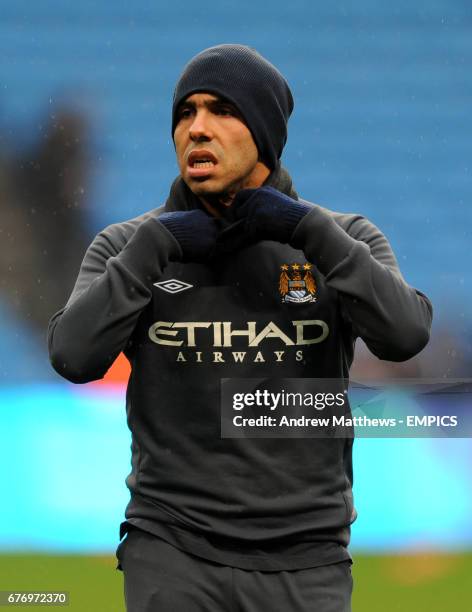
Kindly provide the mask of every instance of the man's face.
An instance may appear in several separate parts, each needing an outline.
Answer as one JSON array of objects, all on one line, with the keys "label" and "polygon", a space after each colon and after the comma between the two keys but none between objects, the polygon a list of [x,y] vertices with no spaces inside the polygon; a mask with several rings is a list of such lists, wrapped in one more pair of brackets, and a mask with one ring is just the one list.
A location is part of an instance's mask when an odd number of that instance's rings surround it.
[{"label": "man's face", "polygon": [[230,103],[214,95],[206,93],[197,93],[188,97],[179,107],[177,113],[177,123],[174,134],[174,139],[178,164],[183,179],[193,193],[200,197],[205,204],[209,203],[214,212],[230,206],[233,198],[240,189],[260,187],[270,173],[269,169],[258,160],[258,151],[251,133],[237,109]]}]

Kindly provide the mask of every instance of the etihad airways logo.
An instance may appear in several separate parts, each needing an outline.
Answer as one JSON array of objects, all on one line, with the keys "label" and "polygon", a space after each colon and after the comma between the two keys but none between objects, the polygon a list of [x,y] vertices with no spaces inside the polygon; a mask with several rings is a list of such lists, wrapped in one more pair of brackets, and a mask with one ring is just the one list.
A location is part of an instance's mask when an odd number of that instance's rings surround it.
[{"label": "etihad airways logo", "polygon": [[[243,338],[247,348],[259,348],[270,339],[279,341],[279,346],[290,347],[296,347],[316,344],[325,340],[329,334],[328,325],[323,320],[299,320],[291,321],[292,329],[286,333],[272,321],[263,326],[254,321],[246,322],[246,327],[235,329],[231,321],[181,322],[172,322],[158,321],[151,325],[148,331],[149,338],[156,344],[168,347],[185,348],[211,347],[216,348],[232,348],[235,338]],[[221,351],[213,351],[211,359],[215,362],[226,362],[225,356],[241,362],[246,358],[246,352],[229,353]],[[175,361],[187,361],[189,357],[195,357],[194,361],[201,363],[204,359],[202,351],[184,352],[180,350]],[[274,350],[275,360],[280,362],[284,359],[285,351]],[[258,351],[253,360],[258,361],[267,361],[262,352]],[[295,359],[299,361],[303,359],[302,350],[297,350]],[[238,347],[241,348],[241,341],[237,341]],[[268,344],[274,348],[273,343]]]}]

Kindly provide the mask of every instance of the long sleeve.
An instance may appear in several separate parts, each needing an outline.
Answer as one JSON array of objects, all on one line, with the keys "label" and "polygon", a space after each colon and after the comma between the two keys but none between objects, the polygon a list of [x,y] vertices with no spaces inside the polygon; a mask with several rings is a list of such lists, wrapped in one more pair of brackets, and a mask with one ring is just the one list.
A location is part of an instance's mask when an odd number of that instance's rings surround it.
[{"label": "long sleeve", "polygon": [[48,338],[50,360],[55,370],[64,377],[73,382],[83,383],[102,378],[117,356],[126,346],[141,312],[151,299],[151,284],[159,279],[169,260],[179,258],[181,249],[173,236],[153,217],[148,214],[133,221],[110,226],[98,235],[86,252],[74,289],[65,307],[54,315],[49,323]]},{"label": "long sleeve", "polygon": [[291,241],[303,250],[308,260],[314,263],[325,277],[327,284],[337,290],[341,296],[344,312],[350,321],[355,336],[360,336],[375,355],[381,359],[396,361],[404,361],[416,355],[428,343],[432,318],[432,307],[427,297],[407,284],[401,274],[389,243],[377,227],[361,216],[333,213],[318,205],[299,222]]}]

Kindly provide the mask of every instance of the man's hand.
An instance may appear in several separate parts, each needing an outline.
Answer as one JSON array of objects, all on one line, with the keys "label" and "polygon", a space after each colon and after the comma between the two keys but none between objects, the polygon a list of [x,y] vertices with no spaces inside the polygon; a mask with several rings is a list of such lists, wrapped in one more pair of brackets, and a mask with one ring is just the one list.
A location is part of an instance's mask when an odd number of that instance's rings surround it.
[{"label": "man's hand", "polygon": [[157,218],[175,238],[181,247],[183,262],[202,262],[208,260],[214,248],[219,230],[219,224],[216,219],[203,211],[198,209],[189,211],[179,211],[168,213],[164,213]]},{"label": "man's hand", "polygon": [[264,240],[271,240],[283,243],[289,243],[295,229],[299,222],[312,208],[295,200],[268,185],[255,189],[245,189],[238,192],[231,207],[233,216],[237,220],[245,220],[244,231],[252,241]]}]

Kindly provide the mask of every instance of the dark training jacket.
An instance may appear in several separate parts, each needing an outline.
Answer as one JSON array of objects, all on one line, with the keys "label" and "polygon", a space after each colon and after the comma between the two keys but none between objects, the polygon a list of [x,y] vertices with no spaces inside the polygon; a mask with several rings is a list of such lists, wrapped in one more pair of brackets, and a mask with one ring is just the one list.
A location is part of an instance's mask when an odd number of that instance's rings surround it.
[{"label": "dark training jacket", "polygon": [[[165,207],[158,208],[126,222],[111,225],[97,235],[86,254],[73,292],[66,306],[52,317],[49,329],[50,358],[55,369],[68,380],[79,384],[102,378],[121,350],[132,364],[126,399],[128,424],[132,434],[132,470],[126,481],[132,495],[126,511],[127,523],[144,529],[184,550],[213,561],[245,569],[276,570],[305,568],[349,559],[350,525],[356,516],[352,494],[352,438],[222,438],[220,428],[220,380],[226,378],[348,378],[356,337],[361,337],[378,358],[400,362],[416,355],[428,342],[433,311],[427,298],[404,281],[386,237],[371,223],[359,215],[336,213],[316,205],[298,224],[294,236],[301,249],[270,241],[248,244],[207,264],[182,263],[179,244],[157,218],[164,211],[193,208],[199,204],[181,181],[176,181]],[[297,284],[295,294],[284,292],[280,277],[284,269],[293,280],[293,265],[309,265],[314,284]],[[288,175],[275,172],[267,182],[295,198]],[[172,279],[192,286],[172,294],[154,284]]]}]

